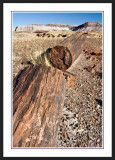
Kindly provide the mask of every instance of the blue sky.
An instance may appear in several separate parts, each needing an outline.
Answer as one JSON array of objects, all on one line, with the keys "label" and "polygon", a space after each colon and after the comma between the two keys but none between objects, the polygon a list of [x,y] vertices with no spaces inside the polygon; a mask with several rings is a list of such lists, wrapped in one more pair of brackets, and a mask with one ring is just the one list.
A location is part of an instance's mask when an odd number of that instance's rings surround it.
[{"label": "blue sky", "polygon": [[48,13],[44,12],[45,13],[35,12],[13,12],[13,30],[16,26],[21,25],[38,24],[43,24],[56,23],[60,23],[74,25],[80,25],[86,22],[97,22],[102,23],[102,13],[100,12],[92,12],[88,13],[84,12],[80,13],[82,12],[74,12],[64,13],[60,12],[56,13],[55,12],[51,13],[52,12]]}]

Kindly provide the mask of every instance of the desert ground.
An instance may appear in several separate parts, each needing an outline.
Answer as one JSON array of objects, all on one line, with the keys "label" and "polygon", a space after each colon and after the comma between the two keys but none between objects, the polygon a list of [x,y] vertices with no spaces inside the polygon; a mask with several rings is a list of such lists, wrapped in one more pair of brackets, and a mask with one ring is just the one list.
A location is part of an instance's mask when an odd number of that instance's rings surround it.
[{"label": "desert ground", "polygon": [[[64,105],[61,119],[60,120],[60,124],[58,128],[58,135],[56,141],[56,147],[62,148],[63,147],[103,147],[103,116],[102,93],[103,88],[102,64],[102,52],[98,53],[97,51],[102,50],[102,32],[87,32],[87,44],[86,48],[82,52],[78,62],[68,71],[77,75],[77,79],[74,85],[66,90],[66,96]],[[44,52],[49,48],[51,48],[59,44],[63,40],[68,37],[77,32],[78,31],[50,31],[43,35],[42,32],[40,34],[36,32],[37,33],[27,32],[17,32],[13,31],[12,36],[12,44],[13,48],[12,53],[12,57],[13,76],[14,76],[29,63],[38,64],[39,62],[39,55]],[[47,62],[46,65],[50,65]]]}]

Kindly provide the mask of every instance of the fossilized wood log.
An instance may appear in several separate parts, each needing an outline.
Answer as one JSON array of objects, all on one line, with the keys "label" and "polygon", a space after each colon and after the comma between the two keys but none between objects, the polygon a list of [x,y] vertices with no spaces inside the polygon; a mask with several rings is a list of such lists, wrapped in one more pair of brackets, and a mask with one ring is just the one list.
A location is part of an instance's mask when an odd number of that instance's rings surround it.
[{"label": "fossilized wood log", "polygon": [[81,53],[85,48],[87,43],[86,42],[86,34],[83,32],[76,32],[76,33],[67,38],[60,43],[60,46],[56,46],[51,49],[49,53],[49,59],[52,65],[57,68],[64,71],[65,70],[67,70],[79,56]]},{"label": "fossilized wood log", "polygon": [[13,81],[13,147],[55,147],[55,140],[56,138],[59,121],[62,111],[64,101],[65,93],[65,80],[62,72],[59,70],[55,68],[41,65],[32,65],[27,67],[20,71]]}]

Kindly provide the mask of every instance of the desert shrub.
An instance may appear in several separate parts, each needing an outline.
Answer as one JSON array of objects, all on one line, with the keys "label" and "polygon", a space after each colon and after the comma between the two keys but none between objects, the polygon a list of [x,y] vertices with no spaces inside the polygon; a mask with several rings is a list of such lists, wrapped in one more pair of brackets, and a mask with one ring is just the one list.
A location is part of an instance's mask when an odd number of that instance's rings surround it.
[{"label": "desert shrub", "polygon": [[49,60],[49,58],[48,54],[50,50],[50,48],[40,54],[35,58],[32,60],[32,63],[37,64],[43,64],[47,66],[52,66]]}]

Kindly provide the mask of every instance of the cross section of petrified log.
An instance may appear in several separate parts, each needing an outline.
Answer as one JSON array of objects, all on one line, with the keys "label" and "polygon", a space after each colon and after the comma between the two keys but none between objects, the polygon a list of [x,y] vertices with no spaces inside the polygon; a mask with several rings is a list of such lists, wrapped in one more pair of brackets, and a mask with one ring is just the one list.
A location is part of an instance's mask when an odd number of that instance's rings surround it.
[{"label": "cross section of petrified log", "polygon": [[62,70],[66,70],[71,66],[72,62],[72,57],[70,52],[67,47],[61,46],[54,46],[56,47],[52,48],[49,54],[49,56],[51,64],[53,64],[54,67],[59,69]]},{"label": "cross section of petrified log", "polygon": [[57,131],[59,120],[62,110],[64,101],[65,93],[65,80],[62,72],[59,70],[55,68],[41,65],[32,65],[27,67],[20,71],[13,81],[13,147],[55,147],[55,142]]},{"label": "cross section of petrified log", "polygon": [[76,33],[67,38],[60,43],[60,46],[57,46],[53,47],[49,53],[49,59],[52,65],[57,68],[63,71],[67,70],[80,55],[85,48],[87,44],[86,38],[87,38],[85,33],[83,32],[76,32]]}]

